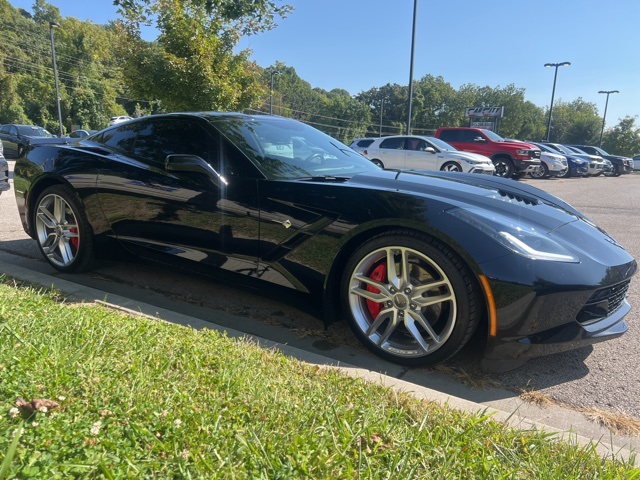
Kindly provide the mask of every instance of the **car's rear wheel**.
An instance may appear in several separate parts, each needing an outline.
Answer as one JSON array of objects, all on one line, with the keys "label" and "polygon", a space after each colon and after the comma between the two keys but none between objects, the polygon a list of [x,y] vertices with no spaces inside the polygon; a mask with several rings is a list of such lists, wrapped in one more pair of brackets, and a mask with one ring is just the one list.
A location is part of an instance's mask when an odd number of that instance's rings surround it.
[{"label": "car's rear wheel", "polygon": [[495,168],[495,175],[501,177],[506,178],[510,178],[514,175],[515,171],[514,165],[510,159],[505,157],[500,157],[493,160]]},{"label": "car's rear wheel", "polygon": [[34,214],[34,227],[39,248],[46,259],[53,267],[62,272],[77,272],[85,270],[89,267],[93,259],[93,234],[79,201],[75,196],[72,190],[62,185],[56,185],[45,189],[37,199]]},{"label": "car's rear wheel", "polygon": [[441,171],[464,172],[463,171],[462,167],[458,164],[454,162],[447,162],[441,167]]},{"label": "car's rear wheel", "polygon": [[378,159],[372,159],[371,162],[377,166],[381,168],[384,168],[384,164]]},{"label": "car's rear wheel", "polygon": [[411,366],[423,366],[443,361],[456,353],[467,343],[479,322],[480,312],[478,289],[468,268],[456,255],[443,244],[427,237],[410,232],[400,231],[378,235],[362,245],[356,250],[347,263],[341,283],[342,301],[350,326],[360,341],[376,354],[393,362]]}]

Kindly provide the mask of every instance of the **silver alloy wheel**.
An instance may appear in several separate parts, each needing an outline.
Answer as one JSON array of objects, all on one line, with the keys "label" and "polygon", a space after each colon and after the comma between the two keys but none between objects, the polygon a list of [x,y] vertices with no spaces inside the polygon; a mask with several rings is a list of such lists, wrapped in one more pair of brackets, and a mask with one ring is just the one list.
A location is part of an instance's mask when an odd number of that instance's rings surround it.
[{"label": "silver alloy wheel", "polygon": [[457,164],[453,162],[449,162],[444,165],[443,166],[441,170],[443,171],[462,172],[463,172],[463,169]]},{"label": "silver alloy wheel", "polygon": [[446,343],[457,323],[457,304],[455,292],[450,280],[440,266],[427,256],[410,248],[398,246],[389,246],[372,251],[361,260],[352,272],[349,282],[349,305],[356,325],[368,340],[382,350],[395,357],[412,358],[428,356]]},{"label": "silver alloy wheel", "polygon": [[37,207],[35,218],[35,223],[37,238],[43,252],[52,264],[62,267],[67,267],[71,265],[78,255],[80,238],[78,227],[78,221],[72,208],[63,197],[53,193],[43,197]]}]

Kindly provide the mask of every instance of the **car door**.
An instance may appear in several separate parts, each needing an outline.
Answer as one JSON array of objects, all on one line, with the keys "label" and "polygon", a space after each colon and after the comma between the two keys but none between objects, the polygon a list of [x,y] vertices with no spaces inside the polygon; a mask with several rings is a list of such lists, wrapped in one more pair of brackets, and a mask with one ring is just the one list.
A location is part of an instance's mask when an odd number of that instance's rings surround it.
[{"label": "car door", "polygon": [[[233,161],[227,153],[228,147],[215,131],[204,124],[184,118],[166,117],[128,124],[106,131],[102,136],[101,142],[112,151],[99,175],[98,182],[98,193],[102,210],[116,237],[129,249],[139,255],[172,263],[186,263],[199,268],[217,267],[242,273],[250,273],[256,270],[258,251],[259,217],[256,179],[235,176]],[[167,155],[195,155],[206,161],[220,176],[206,174],[200,171],[168,170],[166,166]]]},{"label": "car door", "polygon": [[382,161],[385,168],[405,168],[405,159],[406,155],[405,144],[405,137],[390,137],[383,140],[380,144],[379,148],[380,160]]},{"label": "car door", "polygon": [[405,163],[405,168],[412,169],[433,170],[437,170],[438,155],[435,147],[424,139],[416,137],[408,137],[405,141],[405,148],[406,152]]}]

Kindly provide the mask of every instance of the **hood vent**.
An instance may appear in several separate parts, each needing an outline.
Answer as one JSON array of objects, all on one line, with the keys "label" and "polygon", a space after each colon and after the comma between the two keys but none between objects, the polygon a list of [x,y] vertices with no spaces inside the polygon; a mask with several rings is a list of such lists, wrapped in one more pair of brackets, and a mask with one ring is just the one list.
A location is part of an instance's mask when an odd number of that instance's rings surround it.
[{"label": "hood vent", "polygon": [[502,200],[507,201],[511,203],[523,203],[523,204],[535,206],[539,204],[539,200],[535,197],[531,197],[520,194],[515,194],[514,192],[501,190],[497,190],[497,192],[500,196]]}]

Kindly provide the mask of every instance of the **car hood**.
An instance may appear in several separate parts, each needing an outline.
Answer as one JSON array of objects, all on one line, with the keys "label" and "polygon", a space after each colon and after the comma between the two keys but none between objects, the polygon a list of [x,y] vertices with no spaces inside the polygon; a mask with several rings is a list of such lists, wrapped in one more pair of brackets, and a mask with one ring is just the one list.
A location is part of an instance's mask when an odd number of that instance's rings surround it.
[{"label": "car hood", "polygon": [[524,142],[516,141],[518,142],[510,141],[503,141],[499,142],[496,142],[502,145],[506,145],[515,148],[523,149],[536,150],[540,150],[540,148],[532,144],[531,144]]},{"label": "car hood", "polygon": [[445,150],[440,153],[449,158],[453,158],[465,161],[470,160],[477,162],[482,162],[486,163],[493,164],[490,158],[486,157],[486,156],[470,152],[457,151],[451,150]]},{"label": "car hood", "polygon": [[[385,171],[356,175],[348,182],[359,186],[383,189],[430,199],[429,209],[440,208],[442,213],[455,208],[470,209],[480,209],[508,217],[517,223],[523,223],[560,240],[570,248],[588,256],[595,261],[617,265],[630,261],[631,257],[616,241],[582,214],[566,202],[542,190],[514,180],[499,177],[453,172],[425,171],[401,171],[385,170]],[[617,248],[601,248],[603,243]]]}]

